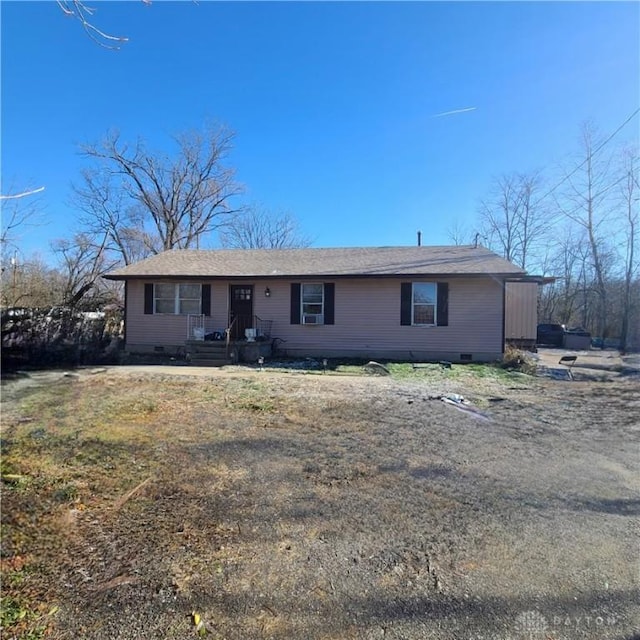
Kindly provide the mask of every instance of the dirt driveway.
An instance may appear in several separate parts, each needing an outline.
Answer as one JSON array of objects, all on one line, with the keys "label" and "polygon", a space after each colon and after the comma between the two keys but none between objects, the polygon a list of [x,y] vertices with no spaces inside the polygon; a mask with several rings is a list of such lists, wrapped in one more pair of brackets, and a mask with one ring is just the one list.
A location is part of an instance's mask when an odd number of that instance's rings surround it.
[{"label": "dirt driveway", "polygon": [[[3,421],[3,453],[11,472],[27,479],[3,489],[3,570],[13,580],[16,558],[23,558],[25,578],[9,591],[16,601],[31,594],[56,610],[42,625],[49,637],[110,639],[199,637],[197,629],[215,639],[392,639],[536,640],[637,638],[638,627],[640,395],[638,377],[619,376],[606,382],[565,382],[520,376],[465,374],[436,369],[405,379],[242,370],[198,372],[116,368],[58,379],[45,391],[8,392]],[[440,395],[460,392],[473,403],[471,413],[440,401]]]}]

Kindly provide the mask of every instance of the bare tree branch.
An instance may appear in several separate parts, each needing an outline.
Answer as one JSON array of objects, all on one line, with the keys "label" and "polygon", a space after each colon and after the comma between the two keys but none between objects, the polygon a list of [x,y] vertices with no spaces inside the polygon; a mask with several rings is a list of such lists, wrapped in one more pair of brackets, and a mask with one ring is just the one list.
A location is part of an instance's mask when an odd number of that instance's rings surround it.
[{"label": "bare tree branch", "polygon": [[148,151],[142,139],[131,145],[123,143],[117,133],[109,133],[102,143],[83,146],[82,152],[93,161],[93,166],[83,172],[82,183],[74,186],[75,204],[84,212],[83,225],[87,232],[105,234],[109,250],[117,251],[126,264],[146,256],[170,249],[198,247],[203,239],[230,221],[237,212],[231,205],[231,201],[240,191],[232,170],[223,166],[234,135],[222,127],[207,126],[202,132],[187,132],[174,137],[177,151],[173,159]]},{"label": "bare tree branch", "polygon": [[[562,182],[566,184],[564,191],[556,197],[556,201],[563,214],[584,232],[585,247],[588,251],[588,260],[592,273],[593,290],[597,296],[596,303],[597,331],[600,336],[606,337],[610,328],[608,300],[608,282],[613,260],[613,249],[611,241],[610,216],[614,214],[615,206],[612,197],[614,193],[613,188],[622,181],[623,177],[616,176],[612,169],[614,153],[600,153],[608,139],[603,142],[594,125],[590,123],[584,123],[580,132],[581,146],[580,153],[581,161],[576,168],[567,173]],[[586,292],[587,282],[585,278],[584,288]]]},{"label": "bare tree branch", "polygon": [[480,203],[480,216],[483,235],[487,238],[489,246],[500,252],[507,259],[526,269],[529,263],[533,249],[544,237],[547,231],[547,212],[546,203],[534,197],[541,185],[541,179],[538,171],[531,174],[518,174],[504,175],[494,180],[489,198]]},{"label": "bare tree branch", "polygon": [[4,252],[9,246],[17,249],[21,228],[36,226],[41,223],[37,220],[41,215],[41,201],[37,198],[33,199],[28,197],[43,192],[44,186],[36,189],[29,189],[13,195],[3,196],[0,200],[1,219],[0,234],[0,245]]},{"label": "bare tree branch", "polygon": [[[625,351],[628,346],[630,321],[634,307],[634,302],[632,296],[632,289],[633,281],[637,278],[640,267],[637,259],[638,229],[640,221],[640,198],[638,194],[640,190],[640,178],[639,159],[636,152],[627,149],[623,155],[623,175],[625,179],[620,191],[621,204],[624,212],[625,232],[624,263],[624,281],[622,301],[622,315],[620,335],[621,339],[621,350]],[[635,306],[640,306],[636,299]]]},{"label": "bare tree branch", "polygon": [[251,207],[239,213],[220,231],[219,235],[222,246],[226,248],[248,249],[261,248],[277,249],[309,247],[311,240],[300,231],[298,221],[289,213],[274,213],[258,207]]},{"label": "bare tree branch", "polygon": [[[96,27],[93,21],[93,17],[97,10],[96,8],[87,6],[84,0],[56,0],[57,5],[61,9],[65,16],[77,19],[86,33],[95,43],[104,48],[115,50],[120,49],[120,45],[127,42],[129,38],[122,36],[115,36],[107,33]],[[146,5],[151,5],[151,0],[140,0]]]},{"label": "bare tree branch", "polygon": [[[121,36],[113,36],[97,28],[92,22],[96,9],[86,5],[83,0],[56,0],[58,5],[65,15],[76,19],[81,23],[82,27],[90,38],[101,47],[109,49],[119,49],[121,44],[127,42],[128,38]],[[143,0],[146,4],[150,4],[150,2]]]},{"label": "bare tree branch", "polygon": [[116,266],[116,262],[108,257],[106,249],[108,241],[108,234],[104,234],[102,238],[98,238],[82,233],[78,233],[70,240],[58,240],[53,246],[60,259],[59,271],[63,279],[62,296],[63,304],[70,307],[76,307],[81,300],[92,290],[98,290],[100,285],[100,276]]},{"label": "bare tree branch", "polygon": [[447,235],[448,237],[454,245],[465,245],[472,244],[476,235],[469,227],[462,223],[458,219],[454,219],[452,223],[447,228]]}]

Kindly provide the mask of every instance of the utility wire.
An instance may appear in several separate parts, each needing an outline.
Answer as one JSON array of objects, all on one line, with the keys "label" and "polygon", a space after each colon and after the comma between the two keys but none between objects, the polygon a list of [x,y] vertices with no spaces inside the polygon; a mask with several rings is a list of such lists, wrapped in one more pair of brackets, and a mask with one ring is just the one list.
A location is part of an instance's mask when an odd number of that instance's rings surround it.
[{"label": "utility wire", "polygon": [[[626,118],[623,123],[590,153],[585,159],[560,181],[545,193],[542,197],[538,198],[532,207],[535,207],[543,201],[577,172],[590,160],[624,128],[640,111],[640,106]],[[571,211],[570,214],[561,213],[551,219],[550,222],[554,223],[562,217],[567,216],[571,218],[571,214],[576,212],[580,207],[580,205]],[[621,179],[616,181],[612,187],[622,181],[627,176],[623,176]],[[477,234],[483,238],[487,239],[485,235]]]},{"label": "utility wire", "polygon": [[589,161],[625,127],[640,111],[640,107],[639,107],[607,138],[599,145],[576,167],[559,182],[536,201],[536,205],[538,204],[551,194],[578,171]]}]

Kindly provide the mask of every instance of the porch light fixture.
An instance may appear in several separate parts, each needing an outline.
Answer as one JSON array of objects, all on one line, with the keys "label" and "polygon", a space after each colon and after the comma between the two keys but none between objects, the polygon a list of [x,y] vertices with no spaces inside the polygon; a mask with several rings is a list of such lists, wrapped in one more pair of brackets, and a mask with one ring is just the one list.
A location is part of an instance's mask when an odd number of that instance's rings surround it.
[{"label": "porch light fixture", "polygon": [[269,297],[271,296],[271,292],[269,288],[270,287],[266,287],[264,293],[265,297]]}]

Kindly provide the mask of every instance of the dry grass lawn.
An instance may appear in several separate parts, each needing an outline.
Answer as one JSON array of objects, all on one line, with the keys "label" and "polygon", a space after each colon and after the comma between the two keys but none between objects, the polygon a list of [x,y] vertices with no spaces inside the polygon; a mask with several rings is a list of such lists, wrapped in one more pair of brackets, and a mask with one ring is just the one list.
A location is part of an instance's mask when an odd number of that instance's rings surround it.
[{"label": "dry grass lawn", "polygon": [[[2,625],[5,638],[190,638],[380,638],[503,639],[632,638],[637,625],[639,487],[637,473],[640,402],[637,379],[620,376],[605,382],[561,382],[505,373],[485,367],[423,368],[395,367],[390,378],[356,375],[356,369],[323,375],[231,368],[194,377],[185,368],[172,375],[151,369],[42,374],[47,383],[31,386],[13,382],[4,386],[2,430]],[[461,411],[438,400],[442,394],[456,392],[472,400],[476,413]]]}]

